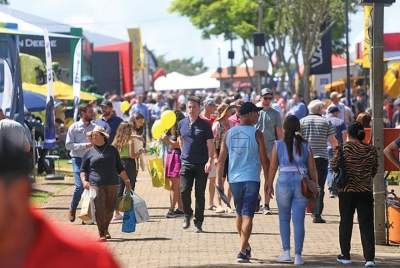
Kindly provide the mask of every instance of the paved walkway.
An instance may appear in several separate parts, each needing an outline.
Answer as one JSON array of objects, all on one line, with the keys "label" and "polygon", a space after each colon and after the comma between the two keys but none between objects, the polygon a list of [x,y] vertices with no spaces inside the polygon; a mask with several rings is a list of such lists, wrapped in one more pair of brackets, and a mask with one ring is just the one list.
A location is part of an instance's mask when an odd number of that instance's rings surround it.
[{"label": "paved walkway", "polygon": [[[121,232],[121,223],[112,223],[110,232],[113,237],[107,244],[123,267],[237,267],[235,260],[239,245],[238,235],[235,230],[235,214],[229,214],[218,215],[207,210],[204,225],[204,233],[197,234],[192,231],[182,231],[181,226],[182,219],[166,219],[165,215],[167,211],[169,200],[168,193],[165,189],[153,188],[146,173],[141,173],[136,187],[137,193],[147,201],[151,218],[149,222],[137,225],[135,233],[127,234]],[[306,236],[304,246],[305,267],[334,267],[338,266],[335,261],[339,251],[338,240],[338,225],[339,221],[337,199],[326,198],[327,203],[324,216],[327,220],[327,224],[312,224],[310,215],[306,217]],[[253,234],[250,241],[252,246],[254,259],[249,264],[240,266],[275,267],[289,267],[293,265],[284,265],[274,262],[275,258],[281,251],[277,211],[274,199],[271,204],[275,215],[266,216],[259,214],[255,215]],[[73,187],[70,183],[68,186],[51,198],[43,208],[51,218],[70,225],[66,217]],[[379,267],[400,267],[400,248],[396,246],[377,246],[377,259]],[[355,265],[345,267],[363,267],[363,262],[358,225],[355,223],[352,244],[352,257]],[[97,230],[96,226],[81,225],[80,222],[75,222],[76,227],[97,236]]]}]

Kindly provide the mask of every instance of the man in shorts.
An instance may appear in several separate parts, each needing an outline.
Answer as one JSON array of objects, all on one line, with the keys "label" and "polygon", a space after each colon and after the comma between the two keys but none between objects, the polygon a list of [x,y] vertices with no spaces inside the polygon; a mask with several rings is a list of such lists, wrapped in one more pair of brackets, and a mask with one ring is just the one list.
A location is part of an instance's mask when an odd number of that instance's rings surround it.
[{"label": "man in shorts", "polygon": [[269,161],[266,152],[264,138],[262,132],[254,127],[258,120],[260,110],[262,109],[250,102],[246,102],[241,106],[239,111],[240,119],[240,124],[230,129],[225,136],[222,144],[217,166],[217,179],[219,187],[223,187],[223,172],[227,154],[229,154],[228,178],[233,196],[237,214],[236,222],[237,228],[240,238],[240,251],[237,257],[237,262],[248,262],[251,256],[251,248],[249,244],[249,239],[252,231],[253,219],[258,200],[260,185],[260,166],[262,166],[265,180],[267,179],[269,165]]}]

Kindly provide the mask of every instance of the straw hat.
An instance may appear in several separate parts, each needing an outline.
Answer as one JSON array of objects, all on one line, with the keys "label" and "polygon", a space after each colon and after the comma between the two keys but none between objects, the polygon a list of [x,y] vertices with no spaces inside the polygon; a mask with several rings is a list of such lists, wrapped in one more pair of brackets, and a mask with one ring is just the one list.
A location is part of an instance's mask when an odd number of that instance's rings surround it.
[{"label": "straw hat", "polygon": [[87,133],[87,136],[91,136],[94,132],[97,132],[103,135],[108,139],[109,137],[109,135],[105,129],[105,128],[102,127],[98,125],[96,125],[93,130]]},{"label": "straw hat", "polygon": [[222,105],[219,105],[217,109],[218,111],[223,110],[216,119],[216,121],[219,121],[226,116],[226,115],[230,110],[231,109],[235,107],[235,106],[224,104],[220,104]]}]

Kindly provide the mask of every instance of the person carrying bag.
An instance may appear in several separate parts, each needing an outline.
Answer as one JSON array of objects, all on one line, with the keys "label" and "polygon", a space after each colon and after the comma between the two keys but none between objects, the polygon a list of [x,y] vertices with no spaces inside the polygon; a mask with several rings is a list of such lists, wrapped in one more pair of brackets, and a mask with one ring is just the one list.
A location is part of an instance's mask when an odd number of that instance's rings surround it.
[{"label": "person carrying bag", "polygon": [[[316,187],[318,179],[318,175],[313,155],[308,143],[304,140],[300,134],[300,122],[296,116],[289,115],[286,119],[283,125],[284,131],[284,138],[275,142],[272,151],[268,180],[265,186],[266,195],[272,197],[274,193],[273,182],[279,166],[279,174],[276,185],[276,197],[279,213],[279,226],[283,250],[283,254],[277,258],[278,262],[286,263],[293,262],[290,253],[290,221],[292,218],[294,229],[295,255],[294,264],[299,265],[305,264],[302,258],[303,245],[305,234],[304,225],[305,213],[305,209],[309,201],[308,197],[315,196]],[[311,192],[310,196],[308,192]]]}]

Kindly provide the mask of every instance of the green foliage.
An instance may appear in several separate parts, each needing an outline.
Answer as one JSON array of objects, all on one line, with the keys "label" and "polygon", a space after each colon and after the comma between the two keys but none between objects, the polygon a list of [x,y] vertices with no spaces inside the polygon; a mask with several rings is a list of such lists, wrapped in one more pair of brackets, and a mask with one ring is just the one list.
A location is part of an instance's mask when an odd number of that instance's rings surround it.
[{"label": "green foliage", "polygon": [[0,0],[0,5],[9,5],[9,4],[8,0]]},{"label": "green foliage", "polygon": [[167,73],[174,72],[178,72],[182,74],[189,75],[195,75],[203,73],[208,70],[207,69],[204,65],[203,59],[196,61],[191,57],[191,58],[178,59],[168,60],[165,57],[165,55],[160,55],[162,56],[157,56],[157,61],[160,68],[164,68],[165,69]]}]

